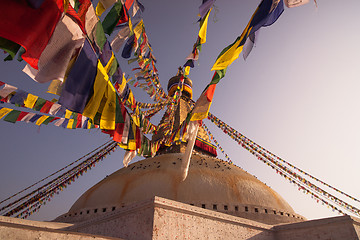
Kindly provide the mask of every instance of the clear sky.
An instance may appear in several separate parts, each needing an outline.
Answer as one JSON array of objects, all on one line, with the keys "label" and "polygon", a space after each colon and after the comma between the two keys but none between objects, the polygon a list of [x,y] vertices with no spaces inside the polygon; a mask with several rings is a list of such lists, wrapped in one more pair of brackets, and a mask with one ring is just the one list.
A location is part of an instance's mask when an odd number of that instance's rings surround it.
[{"label": "clear sky", "polygon": [[[359,169],[360,119],[360,70],[358,66],[360,49],[360,16],[358,12],[360,2],[356,0],[337,1],[333,0],[317,0],[318,8],[311,2],[304,6],[285,10],[276,23],[269,27],[261,29],[257,44],[245,62],[241,57],[230,66],[225,77],[218,85],[210,111],[243,134],[289,162],[355,197],[360,198],[358,183],[360,179]],[[38,127],[34,124],[19,123],[13,124],[0,120],[0,147],[1,151],[0,184],[0,196],[1,200],[72,162],[108,140],[107,136],[98,130],[64,129],[51,125]],[[146,30],[155,55],[162,85],[166,88],[168,79],[176,74],[177,68],[185,63],[186,56],[191,52],[198,31],[197,12],[201,1],[172,1],[158,0],[150,1],[140,0],[145,7],[143,15]],[[215,2],[216,8],[209,17],[207,43],[203,45],[199,60],[189,76],[193,82],[195,101],[210,80],[213,74],[210,69],[221,50],[235,40],[241,33],[260,1],[256,0],[219,0]],[[234,163],[243,168],[274,189],[292,206],[295,211],[309,219],[320,218],[339,215],[312,199],[253,156],[206,120],[205,122]],[[36,220],[51,220],[67,211],[79,196],[101,179],[122,167],[123,150],[118,149],[85,175],[78,179],[30,218]],[[0,80],[50,100],[55,97],[46,93],[47,85],[34,82],[21,71],[25,63],[14,62],[0,62]],[[136,98],[142,101],[150,101],[144,92],[135,90]],[[130,68],[125,61],[120,61],[121,66],[131,75]],[[219,158],[225,158],[218,152]]]}]

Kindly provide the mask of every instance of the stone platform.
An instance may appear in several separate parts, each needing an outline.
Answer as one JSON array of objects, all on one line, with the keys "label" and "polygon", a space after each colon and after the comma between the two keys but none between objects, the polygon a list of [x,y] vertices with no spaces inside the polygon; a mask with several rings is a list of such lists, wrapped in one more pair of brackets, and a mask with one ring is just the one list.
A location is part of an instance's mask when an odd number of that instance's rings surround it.
[{"label": "stone platform", "polygon": [[0,217],[0,239],[77,239],[123,239],[136,240],[159,239],[222,239],[285,240],[316,239],[320,240],[337,239],[359,239],[360,231],[360,219],[347,216],[335,217],[287,224],[269,225],[227,214],[158,197],[154,197],[145,201],[140,202],[112,211],[95,215],[90,219],[73,224],[58,222],[62,220],[63,216],[58,217],[55,222],[40,222],[4,217]]}]

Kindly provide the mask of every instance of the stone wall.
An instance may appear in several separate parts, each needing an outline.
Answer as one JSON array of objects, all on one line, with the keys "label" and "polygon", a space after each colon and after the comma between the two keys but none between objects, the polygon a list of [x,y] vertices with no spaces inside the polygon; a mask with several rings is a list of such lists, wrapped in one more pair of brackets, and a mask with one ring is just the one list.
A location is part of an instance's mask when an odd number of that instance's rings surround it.
[{"label": "stone wall", "polygon": [[18,219],[7,217],[0,217],[0,240],[38,240],[42,239],[51,240],[110,240],[119,240],[119,238],[115,238],[100,236],[93,235],[80,233],[72,233],[58,229],[60,229],[71,225],[72,224],[54,223],[33,221]]},{"label": "stone wall", "polygon": [[355,219],[354,224],[353,224],[357,235],[359,238],[360,234],[360,219],[354,218],[352,219]]},{"label": "stone wall", "polygon": [[95,215],[93,219],[84,221],[67,228],[68,231],[94,234],[115,237],[120,237],[129,240],[168,239],[243,239],[269,240],[273,240],[272,226],[214,211],[158,197],[155,197],[149,200],[130,205],[107,214]]},{"label": "stone wall", "polygon": [[141,202],[130,205],[107,214],[93,215],[93,219],[84,221],[65,229],[72,232],[77,232],[88,233],[107,236],[127,239],[128,240],[148,240],[152,239],[153,223],[154,208],[153,207],[153,200],[149,200],[147,201]]},{"label": "stone wall", "polygon": [[220,239],[228,239],[226,240],[237,239],[270,240],[274,239],[272,231],[270,229],[272,226],[233,216],[193,206],[161,198],[155,198],[154,224],[153,239]]},{"label": "stone wall", "polygon": [[17,239],[21,240],[44,239],[51,240],[55,239],[62,240],[85,240],[89,239],[98,240],[116,239],[137,240],[196,239],[226,239],[277,240],[298,240],[307,239],[328,240],[359,239],[360,229],[360,219],[348,216],[344,216],[307,221],[298,223],[284,224],[273,226],[231,215],[158,197],[153,198],[98,215],[92,215],[92,219],[73,224],[50,222],[41,222],[4,217],[0,217],[0,239],[12,240]]},{"label": "stone wall", "polygon": [[308,221],[300,223],[296,223],[276,226],[272,229],[275,231],[275,239],[280,240],[292,240],[315,239],[319,240],[338,239],[351,240],[355,239],[359,239],[359,219],[353,218],[349,216],[340,216],[342,217],[337,217],[315,220]]}]

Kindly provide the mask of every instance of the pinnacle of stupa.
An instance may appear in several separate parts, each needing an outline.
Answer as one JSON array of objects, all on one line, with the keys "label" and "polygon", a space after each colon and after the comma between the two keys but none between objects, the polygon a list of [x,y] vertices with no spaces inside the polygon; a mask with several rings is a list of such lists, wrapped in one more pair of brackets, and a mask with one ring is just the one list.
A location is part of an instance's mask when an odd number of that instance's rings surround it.
[{"label": "pinnacle of stupa", "polygon": [[[172,119],[168,120],[172,125],[173,131],[177,131],[186,118],[188,113],[192,110],[192,80],[189,78],[185,78],[182,89],[181,96],[179,102],[175,107],[175,111]],[[169,97],[173,97],[175,93],[181,78],[183,71],[181,67],[179,67],[177,74],[171,78],[168,82],[167,88]],[[169,147],[161,147],[158,152],[158,154],[171,153],[181,153],[185,152],[186,144],[183,142],[179,144],[175,144]],[[197,135],[197,137],[206,142],[211,143],[210,139],[204,128],[200,125]],[[156,134],[153,134],[152,141],[157,141],[163,138],[164,134],[164,127],[161,127]],[[159,126],[167,120],[168,116],[164,115],[161,120]],[[195,151],[199,151],[203,153],[208,154],[200,149],[195,147]]]}]

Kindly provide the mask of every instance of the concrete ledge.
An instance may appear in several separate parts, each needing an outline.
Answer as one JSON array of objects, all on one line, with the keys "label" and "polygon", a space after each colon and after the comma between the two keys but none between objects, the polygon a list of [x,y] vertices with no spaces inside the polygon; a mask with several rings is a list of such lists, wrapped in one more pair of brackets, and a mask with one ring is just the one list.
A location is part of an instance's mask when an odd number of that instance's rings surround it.
[{"label": "concrete ledge", "polygon": [[154,206],[165,209],[172,210],[182,213],[191,214],[191,215],[222,222],[235,224],[254,229],[265,231],[271,230],[272,226],[273,225],[269,225],[231,215],[194,206],[159,197],[155,196],[154,199]]},{"label": "concrete ledge", "polygon": [[[325,226],[325,225],[341,223],[347,222],[353,224],[354,222],[354,218],[348,215],[344,215],[344,216],[333,217],[329,218],[321,219],[310,220],[305,222],[286,224],[280,224],[273,227],[273,230],[277,231],[290,230],[301,229],[311,227],[311,228]],[[359,221],[358,224],[360,224]]]},{"label": "concrete ledge", "polygon": [[0,221],[1,225],[3,223],[15,224],[27,226],[39,227],[51,229],[61,229],[72,226],[73,224],[66,223],[52,222],[46,222],[29,220],[16,218],[0,216]]},{"label": "concrete ledge", "polygon": [[[76,233],[60,230],[56,228],[68,224],[56,223],[49,224],[46,222],[39,222],[27,220],[17,219],[6,217],[1,217],[0,222],[0,239],[13,240],[17,239],[26,240],[36,240],[40,239],[55,240],[91,240],[119,240],[119,238],[114,238],[81,233]],[[39,227],[43,223],[44,227]]]},{"label": "concrete ledge", "polygon": [[347,215],[344,216],[334,217],[322,219],[312,220],[305,222],[274,226],[273,228],[275,235],[275,239],[280,240],[289,240],[316,239],[320,240],[337,239],[359,239],[360,229],[359,219],[354,218]]}]

